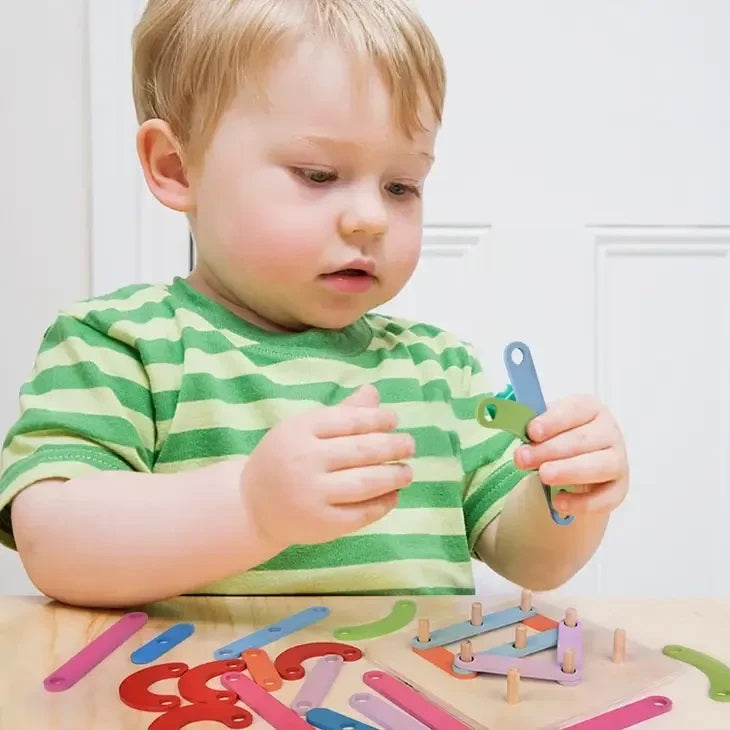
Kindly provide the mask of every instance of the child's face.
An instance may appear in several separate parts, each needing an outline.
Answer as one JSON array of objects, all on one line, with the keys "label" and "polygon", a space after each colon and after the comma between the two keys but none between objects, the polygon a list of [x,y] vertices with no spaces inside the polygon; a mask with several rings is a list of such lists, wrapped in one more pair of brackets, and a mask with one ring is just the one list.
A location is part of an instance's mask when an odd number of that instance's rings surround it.
[{"label": "child's face", "polygon": [[293,56],[273,68],[267,83],[268,104],[258,104],[241,96],[223,116],[200,166],[188,172],[195,204],[190,218],[197,243],[198,265],[190,281],[250,321],[269,329],[340,328],[395,296],[411,276],[419,258],[422,229],[421,190],[432,161],[437,122],[425,105],[419,114],[429,132],[417,132],[411,141],[394,123],[388,90],[373,68],[360,95],[345,53],[332,45],[301,45]]}]

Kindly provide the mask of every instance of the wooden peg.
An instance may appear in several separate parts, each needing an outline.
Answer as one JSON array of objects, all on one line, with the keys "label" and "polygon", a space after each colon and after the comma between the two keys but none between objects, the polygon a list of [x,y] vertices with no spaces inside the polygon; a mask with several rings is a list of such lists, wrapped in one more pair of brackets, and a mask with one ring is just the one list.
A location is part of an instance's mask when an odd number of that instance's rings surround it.
[{"label": "wooden peg", "polygon": [[479,601],[472,604],[471,611],[471,617],[470,621],[471,625],[476,626],[481,626],[483,623],[483,614],[482,605]]},{"label": "wooden peg", "polygon": [[428,643],[430,640],[430,624],[429,619],[425,618],[420,618],[418,624],[418,641],[421,643]]},{"label": "wooden peg", "polygon": [[575,672],[575,653],[573,649],[566,649],[563,656],[562,667],[562,671],[567,674],[571,674]]},{"label": "wooden peg", "polygon": [[511,705],[517,704],[519,700],[519,686],[520,678],[519,671],[515,668],[513,668],[508,671],[507,678],[507,702]]},{"label": "wooden peg", "polygon": [[463,662],[469,662],[473,661],[472,645],[470,640],[466,640],[461,643],[459,657]]},{"label": "wooden peg", "polygon": [[613,663],[620,663],[624,662],[626,655],[626,633],[624,629],[617,628],[614,633],[613,648]]},{"label": "wooden peg", "polygon": [[568,608],[565,613],[564,622],[566,626],[573,627],[577,626],[578,620],[578,615],[576,609],[572,608]]},{"label": "wooden peg", "polygon": [[527,627],[523,624],[517,624],[515,631],[515,636],[514,647],[517,649],[523,649],[526,647],[527,639]]},{"label": "wooden peg", "polygon": [[522,590],[521,596],[520,609],[524,612],[529,611],[532,607],[532,593],[528,590]]}]

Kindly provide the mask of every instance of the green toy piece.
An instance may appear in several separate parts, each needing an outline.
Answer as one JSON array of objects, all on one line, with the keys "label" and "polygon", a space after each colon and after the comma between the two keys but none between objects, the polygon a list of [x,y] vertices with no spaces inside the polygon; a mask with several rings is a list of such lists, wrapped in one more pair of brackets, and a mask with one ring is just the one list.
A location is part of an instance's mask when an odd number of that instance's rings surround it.
[{"label": "green toy piece", "polygon": [[356,626],[344,627],[334,631],[334,637],[340,640],[361,640],[374,638],[398,631],[408,625],[415,616],[417,607],[414,601],[408,600],[401,600],[396,602],[390,614],[384,618],[373,622]]},{"label": "green toy piece", "polygon": [[703,672],[710,682],[709,695],[711,699],[721,702],[730,702],[730,667],[706,654],[681,645],[667,645],[661,650],[665,655],[691,665]]},{"label": "green toy piece", "polygon": [[[505,399],[500,395],[482,399],[477,406],[476,415],[477,420],[483,427],[502,430],[512,434],[525,443],[532,443],[526,432],[530,421],[537,416],[536,412],[529,407],[519,402],[512,400],[513,394],[510,387],[507,392],[509,399]],[[561,492],[575,492],[575,487],[571,485],[564,486],[550,486],[553,496]]]},{"label": "green toy piece", "polygon": [[528,423],[537,415],[535,411],[521,403],[511,400],[503,399],[498,396],[483,399],[477,406],[476,418],[481,425],[488,428],[499,429],[511,433],[526,443],[530,442],[527,432]]}]

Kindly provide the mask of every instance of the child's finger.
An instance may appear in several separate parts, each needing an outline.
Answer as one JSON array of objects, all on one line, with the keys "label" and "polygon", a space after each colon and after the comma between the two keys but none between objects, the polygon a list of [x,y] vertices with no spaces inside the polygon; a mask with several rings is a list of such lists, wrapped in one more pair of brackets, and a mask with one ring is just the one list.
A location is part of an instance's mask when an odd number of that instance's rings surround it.
[{"label": "child's finger", "polygon": [[379,432],[370,433],[347,436],[329,439],[326,444],[325,463],[326,470],[330,472],[358,467],[382,464],[411,458],[415,451],[415,443],[413,437],[405,433]]},{"label": "child's finger", "polygon": [[615,448],[602,449],[604,450],[579,455],[561,460],[545,462],[540,466],[538,471],[541,481],[545,484],[556,486],[567,486],[575,484],[598,484],[618,479],[624,472],[624,463],[619,453]]},{"label": "child's finger", "polygon": [[376,407],[380,404],[379,394],[376,388],[372,384],[367,384],[362,386],[346,397],[339,405]]},{"label": "child's finger", "polygon": [[560,512],[566,514],[586,514],[594,512],[601,512],[612,511],[623,501],[625,492],[619,482],[611,481],[603,484],[593,485],[587,491],[578,493],[562,493],[553,497],[553,506]]},{"label": "child's finger", "polygon": [[615,435],[610,427],[601,427],[600,417],[587,424],[561,433],[539,444],[525,445],[519,447],[515,453],[515,464],[522,469],[535,469],[545,462],[563,459],[608,448],[615,442]]},{"label": "child's finger", "polygon": [[391,410],[379,407],[375,408],[371,407],[354,405],[339,405],[318,409],[315,413],[307,416],[314,419],[313,424],[313,432],[316,437],[325,439],[351,435],[391,431],[398,425],[397,415]]},{"label": "child's finger", "polygon": [[397,506],[398,498],[398,492],[390,492],[382,496],[368,501],[337,507],[337,521],[346,533],[352,533],[384,517]]},{"label": "child's finger", "polygon": [[329,497],[329,503],[333,505],[344,505],[368,502],[406,487],[412,482],[413,476],[410,466],[406,464],[383,464],[374,466],[355,468],[332,473],[325,476],[325,490]]},{"label": "child's finger", "polygon": [[597,417],[601,410],[601,405],[599,401],[591,396],[574,396],[552,403],[545,412],[537,416],[528,424],[527,433],[530,439],[535,442],[543,442],[565,431],[579,427],[590,422]]}]

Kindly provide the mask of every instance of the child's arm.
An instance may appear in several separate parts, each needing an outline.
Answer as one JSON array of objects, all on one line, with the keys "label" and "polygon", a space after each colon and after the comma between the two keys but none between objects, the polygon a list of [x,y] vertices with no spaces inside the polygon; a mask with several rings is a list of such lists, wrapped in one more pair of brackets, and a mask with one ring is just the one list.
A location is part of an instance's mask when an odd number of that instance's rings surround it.
[{"label": "child's arm", "polygon": [[[590,396],[573,396],[551,405],[546,412],[532,420],[527,428],[532,444],[520,446],[513,455],[517,468],[539,470],[523,478],[506,497],[502,511],[483,532],[476,547],[480,557],[498,572],[519,585],[537,590],[553,589],[562,585],[587,563],[600,545],[611,513],[624,499],[628,488],[628,465],[625,444],[619,428],[606,406]],[[555,525],[550,516],[540,481],[551,486],[579,486],[576,490],[555,495],[553,502],[559,512],[575,515],[570,525]]]},{"label": "child's arm", "polygon": [[327,542],[380,519],[396,505],[398,490],[411,482],[411,468],[398,462],[413,455],[414,441],[407,434],[389,433],[397,426],[395,414],[380,407],[376,390],[364,387],[336,406],[317,408],[277,424],[263,438],[248,458],[228,461],[195,470],[172,474],[154,474],[125,471],[102,471],[64,481],[46,480],[27,487],[13,501],[12,516],[14,537],[27,572],[40,591],[65,603],[89,606],[130,606],[171,597],[254,567],[293,544]]},{"label": "child's arm", "polygon": [[69,604],[104,607],[128,606],[166,598],[253,566],[273,556],[279,550],[268,540],[262,539],[249,513],[245,510],[238,485],[243,462],[238,459],[178,474],[154,474],[108,471],[64,481],[48,480],[28,487],[15,498],[12,507],[12,521],[17,548],[30,579],[43,594]]},{"label": "child's arm", "polygon": [[581,515],[568,525],[556,525],[549,514],[542,487],[536,474],[529,474],[518,483],[506,498],[501,513],[489,523],[477,542],[476,551],[481,559],[499,574],[517,585],[537,591],[553,590],[564,584],[588,562],[600,544],[609,518],[609,512],[594,512]]}]

